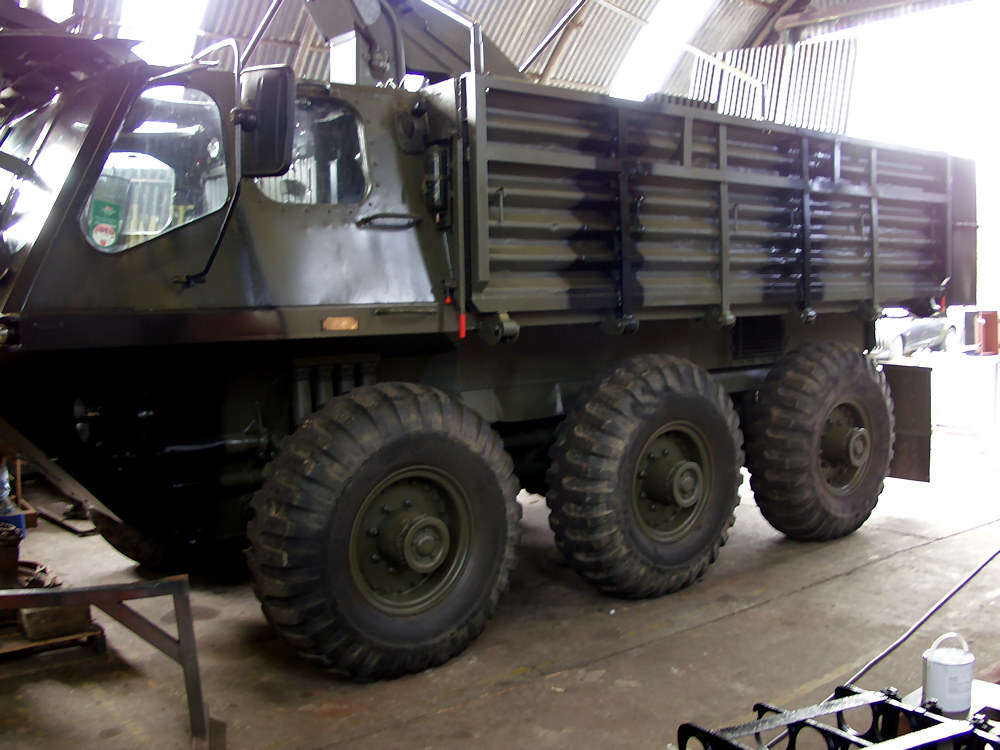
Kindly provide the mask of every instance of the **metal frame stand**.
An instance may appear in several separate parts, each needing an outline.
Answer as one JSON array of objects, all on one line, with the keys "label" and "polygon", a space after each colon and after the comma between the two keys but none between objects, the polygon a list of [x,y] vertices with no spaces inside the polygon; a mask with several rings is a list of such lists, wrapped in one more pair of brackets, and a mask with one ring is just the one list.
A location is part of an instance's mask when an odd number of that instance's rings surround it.
[{"label": "metal frame stand", "polygon": [[[188,702],[193,748],[208,747],[208,712],[202,691],[189,595],[189,583],[186,575],[170,577],[148,583],[139,582],[75,588],[49,589],[0,589],[0,610],[58,606],[96,606],[180,665],[183,670]],[[123,602],[130,600],[168,596],[173,596],[178,635],[173,637]]]},{"label": "metal frame stand", "polygon": [[[800,732],[821,734],[820,742],[830,750],[941,750],[946,747],[967,750],[1000,750],[1000,736],[997,732],[996,720],[1000,715],[991,705],[966,720],[951,719],[934,712],[932,705],[914,706],[901,701],[897,692],[891,688],[881,692],[865,691],[849,685],[837,688],[833,698],[813,706],[795,710],[786,710],[763,703],[755,705],[756,721],[720,730],[711,730],[689,723],[681,725],[678,731],[678,747],[682,750],[697,748],[701,750],[767,750],[778,747],[782,750],[796,750]],[[845,717],[846,712],[867,708],[860,717],[866,727],[855,728]],[[749,743],[740,740],[753,737]]]}]

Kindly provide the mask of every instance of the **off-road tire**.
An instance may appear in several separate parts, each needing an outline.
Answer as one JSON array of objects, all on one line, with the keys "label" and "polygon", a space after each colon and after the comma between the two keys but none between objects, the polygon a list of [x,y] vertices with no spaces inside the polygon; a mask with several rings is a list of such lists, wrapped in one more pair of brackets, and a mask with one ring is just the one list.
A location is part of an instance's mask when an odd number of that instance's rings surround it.
[{"label": "off-road tire", "polygon": [[585,580],[606,593],[627,598],[659,596],[686,587],[702,577],[726,541],[733,521],[743,460],[742,437],[733,404],[727,394],[706,371],[685,360],[665,355],[646,355],[623,361],[581,401],[562,424],[552,449],[547,500],[556,543],[570,565]]},{"label": "off-road tire", "polygon": [[324,669],[359,680],[390,678],[438,665],[459,653],[480,634],[508,585],[515,558],[520,512],[512,463],[498,435],[475,412],[437,389],[409,384],[381,384],[354,390],[329,402],[280,444],[276,459],[265,469],[265,482],[252,501],[254,515],[248,530],[252,546],[248,556],[256,593],[268,620],[297,652]]},{"label": "off-road tire", "polygon": [[884,376],[868,356],[844,344],[829,342],[809,345],[784,357],[769,373],[753,406],[747,432],[747,461],[756,502],[767,521],[777,530],[796,540],[831,540],[854,532],[868,519],[878,500],[893,455],[894,417],[890,392]]}]

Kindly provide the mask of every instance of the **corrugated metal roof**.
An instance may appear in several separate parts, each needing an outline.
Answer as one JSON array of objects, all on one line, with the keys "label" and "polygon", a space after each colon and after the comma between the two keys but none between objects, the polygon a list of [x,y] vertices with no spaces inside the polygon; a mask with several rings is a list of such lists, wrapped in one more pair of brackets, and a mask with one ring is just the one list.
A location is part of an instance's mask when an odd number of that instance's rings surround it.
[{"label": "corrugated metal roof", "polygon": [[[744,2],[740,0],[718,0],[690,41],[693,47],[711,54],[742,47],[753,41],[753,35],[773,17],[783,4],[783,0],[775,0],[772,8],[765,7],[761,4]],[[696,58],[687,54],[682,57],[673,73],[664,70],[665,84],[661,90],[666,93],[687,96]]]},{"label": "corrugated metal roof", "polygon": [[[329,52],[325,42],[313,23],[304,3],[285,1],[278,10],[259,46],[250,60],[250,64],[290,64],[300,79],[327,80],[329,73]],[[236,38],[242,49],[251,37],[270,6],[270,0],[248,0],[244,2],[231,2],[227,0],[210,0],[203,23],[203,46],[228,37]]]},{"label": "corrugated metal roof", "polygon": [[[565,29],[566,41],[553,40],[526,72],[555,84],[606,92],[634,39],[660,3],[686,4],[689,0],[588,0],[576,18],[577,25]],[[450,0],[456,8],[479,21],[485,34],[516,64],[521,64],[572,5],[575,0]],[[774,21],[793,6],[788,0],[717,0],[690,44],[710,54],[773,40]],[[285,0],[251,63],[291,63],[301,78],[324,79],[328,76],[329,56],[324,39],[316,30],[302,0]],[[209,0],[198,45],[199,49],[230,35],[245,44],[270,5],[272,0]],[[806,36],[967,0],[919,0],[872,2],[866,3],[870,9],[847,18],[794,27],[796,34]],[[84,0],[81,32],[88,35],[116,36],[122,0]],[[864,8],[857,0],[812,0],[806,11],[819,19],[839,10]],[[663,89],[667,92],[685,94],[693,59],[686,55]],[[800,12],[784,22],[811,20]]]},{"label": "corrugated metal roof", "polygon": [[87,0],[84,11],[80,33],[86,36],[95,36],[100,35],[117,37],[118,22],[121,16],[122,0]]},{"label": "corrugated metal roof", "polygon": [[[544,73],[550,82],[570,87],[607,91],[629,47],[642,28],[635,18],[646,23],[658,4],[657,0],[606,0],[586,3],[571,26],[562,33],[570,35],[558,59],[552,59],[559,43],[555,39],[526,71],[529,75],[540,76]],[[553,27],[574,4],[573,0],[459,0],[455,6],[479,22],[485,34],[517,65],[522,64]],[[663,2],[681,3],[688,0],[659,0]]]}]

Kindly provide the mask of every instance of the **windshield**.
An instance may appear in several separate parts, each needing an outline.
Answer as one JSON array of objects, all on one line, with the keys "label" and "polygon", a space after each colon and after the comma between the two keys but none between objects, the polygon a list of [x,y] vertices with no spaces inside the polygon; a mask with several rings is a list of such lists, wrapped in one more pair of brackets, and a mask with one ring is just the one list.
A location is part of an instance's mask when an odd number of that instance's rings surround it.
[{"label": "windshield", "polygon": [[34,243],[75,160],[96,107],[94,98],[62,102],[58,97],[52,101],[17,117],[5,125],[0,134],[0,216],[0,278],[5,274],[13,257]]}]

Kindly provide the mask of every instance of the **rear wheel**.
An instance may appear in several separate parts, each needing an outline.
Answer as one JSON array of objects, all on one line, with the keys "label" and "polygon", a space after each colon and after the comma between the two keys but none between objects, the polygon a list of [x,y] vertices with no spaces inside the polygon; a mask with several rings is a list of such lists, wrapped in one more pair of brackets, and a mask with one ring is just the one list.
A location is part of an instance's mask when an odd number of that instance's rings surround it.
[{"label": "rear wheel", "polygon": [[894,419],[889,390],[884,377],[870,358],[848,346],[836,343],[813,344],[790,354],[772,369],[760,390],[748,427],[747,460],[756,501],[767,521],[778,530],[797,540],[823,540],[841,537],[854,531],[866,521],[876,504],[893,455]]},{"label": "rear wheel", "polygon": [[566,418],[553,447],[549,481],[550,522],[558,545],[571,566],[586,580],[607,593],[632,598],[656,596],[688,586],[704,574],[726,540],[737,499],[743,455],[738,420],[729,397],[707,372],[685,360],[654,354],[624,361]]},{"label": "rear wheel", "polygon": [[279,455],[266,470],[264,484],[253,500],[255,515],[248,528],[252,546],[249,556],[256,591],[268,620],[299,653],[326,669],[360,679],[393,677],[439,664],[463,650],[481,632],[506,587],[514,563],[519,511],[511,461],[498,437],[478,415],[440,391],[416,385],[384,384],[358,389],[335,399],[305,422],[279,447]]}]

